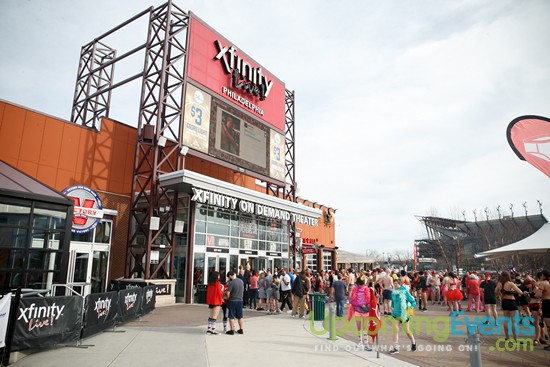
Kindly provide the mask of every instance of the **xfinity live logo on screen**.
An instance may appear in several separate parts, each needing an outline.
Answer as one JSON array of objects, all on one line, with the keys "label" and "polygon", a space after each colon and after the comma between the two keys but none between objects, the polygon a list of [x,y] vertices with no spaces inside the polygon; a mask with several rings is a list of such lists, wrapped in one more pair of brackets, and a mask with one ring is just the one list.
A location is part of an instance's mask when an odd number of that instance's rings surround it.
[{"label": "xfinity live logo on screen", "polygon": [[[435,343],[442,344],[443,350],[453,349],[451,345],[445,346],[444,344],[451,337],[466,337],[478,330],[481,336],[503,336],[498,338],[495,345],[488,347],[489,351],[518,350],[534,350],[533,337],[535,330],[533,317],[522,317],[517,314],[511,321],[508,317],[499,316],[495,325],[494,319],[486,316],[478,316],[474,315],[461,317],[464,313],[460,311],[456,315],[429,317],[421,316],[411,317],[409,323],[410,329],[413,335],[429,335]],[[374,317],[366,317],[365,321],[366,325],[375,325],[368,330],[368,335],[391,336],[392,330],[399,321],[392,318],[384,318],[380,320]],[[349,321],[344,317],[335,317],[335,336],[352,335],[359,335],[356,326],[356,322],[353,318]],[[322,326],[313,322],[313,312],[310,312],[310,332],[315,335],[321,335],[329,333],[326,321]],[[505,340],[502,326],[504,321],[508,324],[508,333],[512,336],[512,323],[514,324],[516,333],[518,337],[517,341],[513,339]],[[325,313],[325,320],[328,320],[329,313]],[[431,350],[439,350],[435,348]]]}]

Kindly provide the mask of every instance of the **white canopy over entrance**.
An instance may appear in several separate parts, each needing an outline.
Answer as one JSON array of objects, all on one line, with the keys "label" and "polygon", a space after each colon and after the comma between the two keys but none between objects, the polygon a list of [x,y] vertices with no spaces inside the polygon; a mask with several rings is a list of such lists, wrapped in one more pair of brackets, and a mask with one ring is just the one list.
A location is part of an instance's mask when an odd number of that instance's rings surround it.
[{"label": "white canopy over entrance", "polygon": [[529,253],[550,253],[550,223],[545,223],[540,229],[531,235],[515,243],[491,250],[479,253],[474,255],[476,258],[485,257],[494,258],[516,254]]}]

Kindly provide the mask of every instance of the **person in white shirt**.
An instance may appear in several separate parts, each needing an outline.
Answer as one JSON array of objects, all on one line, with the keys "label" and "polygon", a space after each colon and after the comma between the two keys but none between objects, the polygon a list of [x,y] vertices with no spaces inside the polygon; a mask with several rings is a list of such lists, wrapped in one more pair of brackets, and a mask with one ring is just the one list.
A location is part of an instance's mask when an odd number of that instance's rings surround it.
[{"label": "person in white shirt", "polygon": [[291,287],[291,276],[287,273],[285,268],[281,268],[281,274],[279,278],[280,279],[281,303],[280,312],[284,311],[285,305],[288,305],[289,310],[292,310]]}]

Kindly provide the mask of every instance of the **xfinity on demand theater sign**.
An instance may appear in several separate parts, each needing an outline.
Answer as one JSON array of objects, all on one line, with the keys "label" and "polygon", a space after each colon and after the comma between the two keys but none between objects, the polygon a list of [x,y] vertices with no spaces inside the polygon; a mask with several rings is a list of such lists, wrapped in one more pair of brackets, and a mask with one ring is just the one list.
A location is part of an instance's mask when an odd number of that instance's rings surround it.
[{"label": "xfinity on demand theater sign", "polygon": [[294,213],[253,202],[228,196],[221,194],[208,191],[193,187],[193,195],[191,200],[199,203],[208,204],[227,209],[274,219],[287,220],[292,220],[299,223],[317,227],[318,219],[311,217]]}]

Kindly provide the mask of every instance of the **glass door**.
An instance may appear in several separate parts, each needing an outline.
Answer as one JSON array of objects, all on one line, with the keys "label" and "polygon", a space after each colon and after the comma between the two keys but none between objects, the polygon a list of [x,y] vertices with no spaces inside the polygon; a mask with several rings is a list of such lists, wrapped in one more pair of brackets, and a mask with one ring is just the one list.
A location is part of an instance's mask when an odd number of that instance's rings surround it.
[{"label": "glass door", "polygon": [[263,257],[259,257],[258,260],[258,264],[256,269],[258,272],[262,271],[266,271],[267,269],[267,258]]},{"label": "glass door", "polygon": [[227,269],[227,257],[218,255],[207,255],[207,267],[206,272],[207,274],[205,282],[209,282],[208,281],[209,276],[212,271],[218,271],[220,274],[220,280],[223,284],[227,281],[226,277]]},{"label": "glass door", "polygon": [[107,289],[107,281],[108,276],[107,271],[109,267],[109,253],[108,251],[96,249],[94,248],[91,267],[91,293],[104,293]]},{"label": "glass door", "polygon": [[92,259],[91,245],[78,245],[74,246],[71,243],[71,247],[69,261],[69,269],[67,281],[68,290],[66,291],[66,295],[73,295],[75,294],[68,289],[71,289],[75,292],[84,297],[90,293],[91,277],[91,257]]},{"label": "glass door", "polygon": [[[77,293],[84,297],[91,293],[101,293],[107,290],[109,259],[108,245],[95,245],[84,243],[71,243],[69,262],[69,269],[67,282],[67,286],[72,289]],[[66,295],[75,294],[67,290]]]}]

